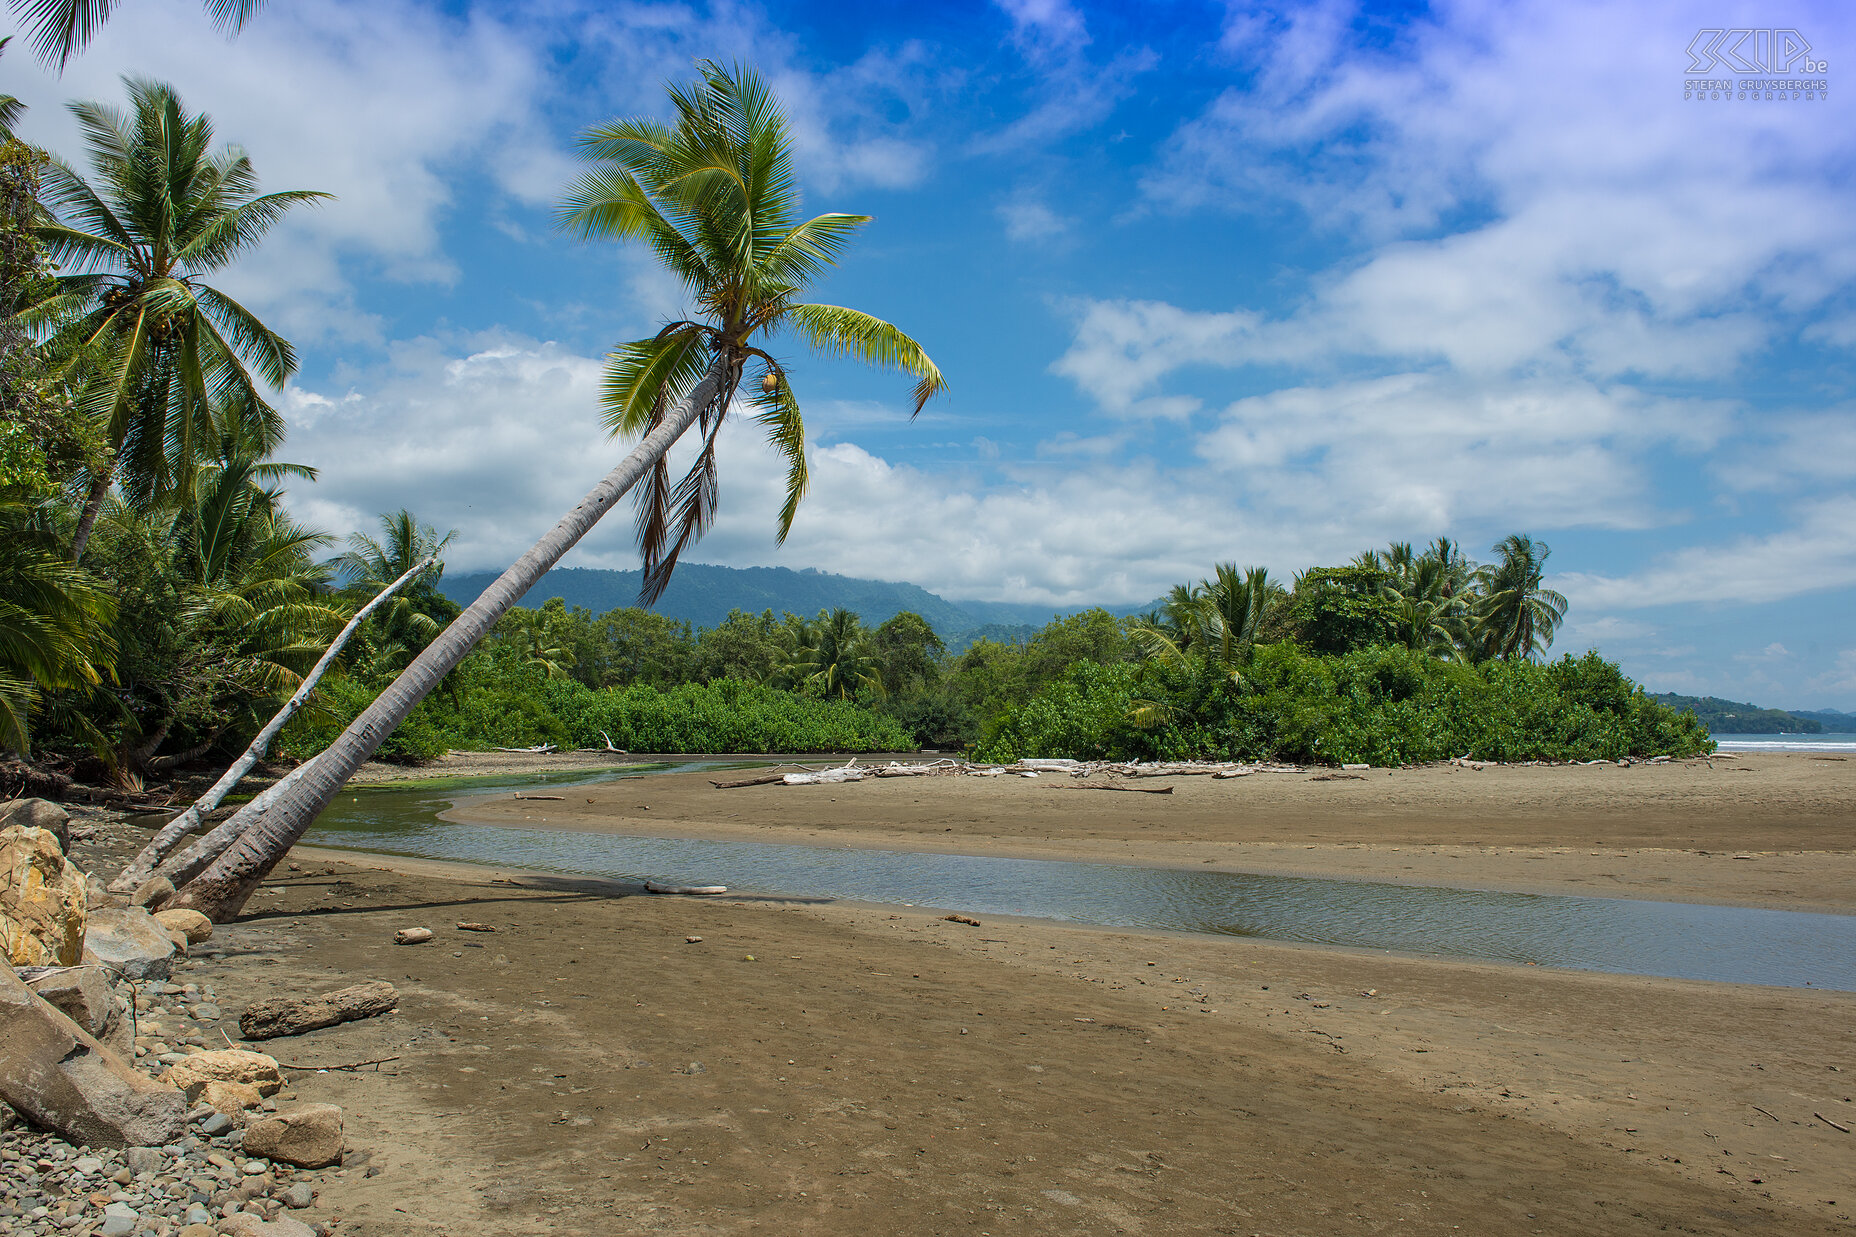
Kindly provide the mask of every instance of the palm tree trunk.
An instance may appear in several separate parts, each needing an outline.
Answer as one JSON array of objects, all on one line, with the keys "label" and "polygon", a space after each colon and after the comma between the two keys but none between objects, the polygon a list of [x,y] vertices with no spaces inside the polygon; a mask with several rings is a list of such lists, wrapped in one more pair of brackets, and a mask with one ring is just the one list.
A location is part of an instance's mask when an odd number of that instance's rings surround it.
[{"label": "palm tree trunk", "polygon": [[94,477],[79,524],[74,535],[70,560],[74,563],[80,561],[86,548],[112,480],[114,466],[113,462],[106,466]]},{"label": "palm tree trunk", "polygon": [[365,620],[405,585],[436,563],[436,555],[429,555],[381,591],[351,618],[291,697],[252,741],[244,753],[198,801],[161,829],[110,885],[112,891],[129,892],[148,879],[179,842],[198,826],[205,813],[212,811],[264,755],[273,739],[307,701],[318,682]]},{"label": "palm tree trunk", "polygon": [[391,683],[312,764],[299,771],[303,776],[264,811],[248,804],[228,825],[247,817],[234,844],[167,904],[199,910],[217,923],[233,919],[268,872],[281,860],[356,769],[367,760],[425,696],[465,657],[501,616],[600,520],[695,421],[700,411],[720,394],[739,366],[726,352],[717,355],[704,377],[573,510],[506,571]]}]

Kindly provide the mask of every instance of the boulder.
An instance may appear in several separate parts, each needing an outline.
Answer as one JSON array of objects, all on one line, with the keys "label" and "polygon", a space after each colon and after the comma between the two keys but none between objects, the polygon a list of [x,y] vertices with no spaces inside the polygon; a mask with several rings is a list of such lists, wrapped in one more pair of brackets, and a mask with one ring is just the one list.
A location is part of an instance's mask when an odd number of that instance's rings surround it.
[{"label": "boulder", "polygon": [[255,1086],[262,1095],[268,1096],[281,1089],[283,1082],[277,1061],[268,1055],[237,1049],[225,1049],[194,1054],[175,1064],[162,1077],[162,1081],[185,1090],[213,1081],[242,1083]]},{"label": "boulder", "polygon": [[276,998],[252,1003],[240,1017],[239,1024],[244,1038],[253,1041],[300,1034],[311,1030],[378,1015],[394,1009],[399,995],[392,984],[382,981],[372,981],[308,998]]},{"label": "boulder", "polygon": [[7,968],[0,968],[0,1098],[38,1125],[53,1130],[70,1143],[93,1146],[156,1146],[176,1141],[185,1130],[187,1103],[179,1089],[154,1082],[134,1070],[61,1012],[34,993]]},{"label": "boulder", "polygon": [[54,970],[26,981],[32,990],[117,1054],[133,1056],[133,1031],[112,986],[109,973],[101,966],[78,966]]},{"label": "boulder", "polygon": [[75,965],[81,961],[86,941],[86,883],[84,874],[67,861],[53,832],[32,826],[14,824],[0,827],[0,935],[10,966]]},{"label": "boulder", "polygon": [[181,931],[189,944],[196,944],[210,939],[213,933],[213,924],[207,916],[196,910],[181,908],[154,912],[154,919],[165,927]]},{"label": "boulder", "polygon": [[24,798],[0,802],[0,827],[15,825],[45,829],[57,838],[61,854],[68,854],[70,843],[70,817],[67,811],[58,804],[39,798]]},{"label": "boulder", "polygon": [[166,979],[170,976],[176,947],[165,931],[143,907],[131,906],[101,910],[90,917],[85,940],[86,949],[101,963],[132,979]]},{"label": "boulder", "polygon": [[207,1104],[216,1111],[230,1118],[237,1124],[244,1124],[244,1110],[261,1107],[263,1096],[258,1087],[251,1083],[213,1080],[199,1085],[198,1096],[190,1096],[194,1101]]},{"label": "boulder", "polygon": [[154,875],[138,886],[130,896],[130,904],[139,907],[157,906],[174,895],[175,889],[171,882],[164,876]]},{"label": "boulder", "polygon": [[240,1148],[243,1155],[264,1158],[306,1168],[322,1167],[339,1162],[343,1146],[342,1109],[326,1104],[300,1104],[254,1120],[247,1128]]}]

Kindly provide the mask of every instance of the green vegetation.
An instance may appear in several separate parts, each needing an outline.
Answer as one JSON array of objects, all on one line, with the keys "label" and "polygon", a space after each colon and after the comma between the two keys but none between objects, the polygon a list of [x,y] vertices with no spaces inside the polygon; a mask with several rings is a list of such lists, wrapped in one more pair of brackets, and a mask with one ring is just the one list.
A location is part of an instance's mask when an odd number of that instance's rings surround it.
[{"label": "green vegetation", "polygon": [[[1134,665],[1083,665],[989,727],[975,755],[997,761],[1044,756],[1108,759],[1229,759],[1396,765],[1465,756],[1494,761],[1607,759],[1690,754],[1711,749],[1706,732],[1692,716],[1677,713],[1652,700],[1595,652],[1543,664],[1525,661],[1445,662],[1389,643],[1336,655],[1317,655],[1288,642],[1259,647],[1235,691],[1227,679],[1169,670],[1153,675]],[[1146,720],[1158,702],[1162,717]]]},{"label": "green vegetation", "polygon": [[[630,605],[591,609],[555,600],[483,619],[486,636],[460,632],[440,567],[370,616],[278,750],[301,758],[325,749],[440,645],[444,665],[397,702],[383,756],[419,762],[452,747],[533,746],[768,752],[972,749],[984,756],[1220,756],[1393,763],[1468,754],[1493,759],[1614,757],[1704,750],[1701,722],[1647,698],[1595,655],[1544,663],[1567,601],[1543,586],[1547,547],[1513,535],[1481,566],[1444,538],[1418,552],[1404,542],[1283,581],[1228,563],[1134,619],[1089,609],[1034,628],[996,625],[955,646],[946,624],[1015,617],[1010,606],[964,612],[912,586],[873,586],[885,620],[871,627],[842,599],[801,615],[734,609],[698,626]],[[360,605],[449,539],[402,509],[336,554],[328,536],[291,519],[277,486],[314,473],[275,459],[284,427],[266,398],[295,368],[291,345],[204,280],[248,252],[286,211],[322,195],[260,192],[250,160],[158,82],[128,82],[129,108],[74,105],[87,137],[90,175],[9,139],[0,166],[0,253],[8,299],[0,348],[6,418],[0,452],[0,746],[23,753],[36,745],[123,784],[242,748]],[[604,397],[613,430],[650,439],[679,416],[703,435],[689,474],[674,484],[659,454],[640,456],[643,572],[625,583],[654,596],[714,513],[714,436],[739,390],[790,467],[782,535],[805,486],[803,428],[784,364],[754,341],[782,328],[824,354],[847,354],[913,376],[917,406],[941,388],[940,373],[908,336],[868,314],[798,300],[867,220],[860,215],[799,216],[782,119],[760,82],[706,65],[701,83],[672,91],[677,123],[618,121],[587,136],[592,169],[574,186],[563,220],[585,236],[644,241],[683,281],[705,316],[618,348]],[[770,571],[762,585],[843,599],[871,582]],[[700,575],[714,609],[722,579]]]},{"label": "green vegetation", "polygon": [[1820,716],[1804,715],[1711,697],[1697,697],[1665,693],[1652,697],[1664,706],[1697,717],[1702,725],[1712,734],[1815,734],[1824,732],[1824,723]]}]

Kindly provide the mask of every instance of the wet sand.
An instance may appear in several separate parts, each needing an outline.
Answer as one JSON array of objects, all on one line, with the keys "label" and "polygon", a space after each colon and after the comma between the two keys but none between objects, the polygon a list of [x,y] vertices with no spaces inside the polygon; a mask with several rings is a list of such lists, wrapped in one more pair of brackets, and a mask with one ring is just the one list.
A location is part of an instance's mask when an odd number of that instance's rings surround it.
[{"label": "wet sand", "polygon": [[[301,850],[224,934],[218,986],[225,1002],[384,977],[403,989],[401,1013],[271,1044],[274,1054],[298,1065],[400,1057],[381,1069],[300,1076],[298,1093],[348,1106],[350,1141],[384,1171],[332,1184],[322,1203],[361,1233],[1260,1233],[1851,1233],[1856,1190],[1856,1126],[1856,995],[1604,975],[993,919],[972,927],[909,910],[757,899],[636,896],[625,886]],[[1198,853],[1237,868],[1265,855],[1297,870],[1479,884],[1485,876],[1594,893],[1600,866],[1631,894],[1848,910],[1856,783],[1851,764],[1761,756],[1733,775],[1724,766],[1401,772],[1357,782],[1180,779],[1172,796],[1047,790],[1043,780],[884,780],[837,787],[716,790],[694,776],[589,787],[546,824],[642,832],[1174,862]],[[440,933],[431,945],[395,947],[393,930],[420,924]],[[475,820],[510,810],[492,799],[466,809]]]},{"label": "wet sand", "polygon": [[1653,765],[1436,767],[1366,771],[1339,781],[1323,769],[1218,781],[1204,776],[1125,780],[1132,787],[1172,786],[1172,794],[1076,789],[1083,783],[1066,775],[873,779],[842,785],[716,789],[710,779],[739,775],[678,773],[575,789],[561,802],[516,802],[510,794],[475,800],[448,814],[457,820],[617,833],[1089,860],[1491,888],[1856,913],[1856,761],[1803,754],[1763,754]]}]

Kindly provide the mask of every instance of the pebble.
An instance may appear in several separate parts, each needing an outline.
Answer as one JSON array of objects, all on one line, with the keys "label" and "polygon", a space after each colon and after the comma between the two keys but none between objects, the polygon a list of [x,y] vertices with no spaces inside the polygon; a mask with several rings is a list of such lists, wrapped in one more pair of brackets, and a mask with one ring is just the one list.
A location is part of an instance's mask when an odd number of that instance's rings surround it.
[{"label": "pebble", "polygon": [[[32,1129],[7,1108],[0,1123],[0,1235],[21,1237],[219,1237],[230,1215],[260,1211],[275,1217],[265,1223],[264,1237],[302,1237],[329,1232],[329,1225],[289,1219],[290,1212],[312,1220],[318,1188],[331,1174],[275,1169],[269,1161],[238,1154],[245,1132],[206,1105],[197,1105],[188,1113],[193,1122],[186,1134],[168,1146],[117,1150],[71,1146],[52,1133]],[[210,995],[210,987],[181,985],[196,1013],[212,1003],[193,999],[198,994]],[[174,993],[148,985],[158,1005],[171,1004]],[[142,1055],[139,1068],[159,1069],[155,1054]],[[163,1029],[171,1043],[180,1030],[171,1024]]]}]

